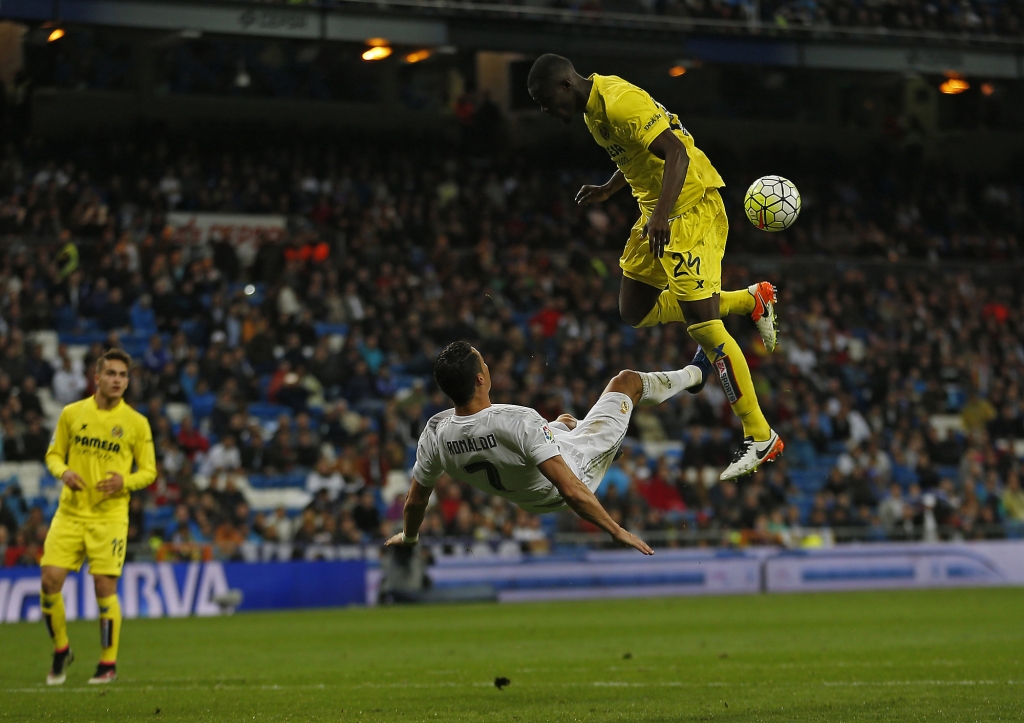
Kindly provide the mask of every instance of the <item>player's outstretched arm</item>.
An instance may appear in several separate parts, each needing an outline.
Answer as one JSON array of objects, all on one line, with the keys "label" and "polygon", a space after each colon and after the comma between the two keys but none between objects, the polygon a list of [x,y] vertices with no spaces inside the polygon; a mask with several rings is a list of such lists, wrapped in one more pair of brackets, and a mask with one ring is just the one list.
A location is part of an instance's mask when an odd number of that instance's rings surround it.
[{"label": "player's outstretched arm", "polygon": [[654,555],[653,550],[643,541],[617,524],[603,507],[590,489],[579,480],[559,454],[537,465],[540,472],[556,487],[568,506],[582,518],[596,525],[608,533],[618,542],[633,547],[646,555]]},{"label": "player's outstretched arm", "polygon": [[582,206],[605,201],[625,186],[627,182],[624,176],[620,170],[616,170],[612,177],[604,185],[585,185],[581,188],[576,197],[576,201],[578,205]]},{"label": "player's outstretched arm", "polygon": [[414,477],[406,499],[403,513],[404,523],[404,531],[393,536],[386,542],[385,546],[405,544],[414,544],[418,539],[419,530],[422,523],[433,487],[422,486]]}]

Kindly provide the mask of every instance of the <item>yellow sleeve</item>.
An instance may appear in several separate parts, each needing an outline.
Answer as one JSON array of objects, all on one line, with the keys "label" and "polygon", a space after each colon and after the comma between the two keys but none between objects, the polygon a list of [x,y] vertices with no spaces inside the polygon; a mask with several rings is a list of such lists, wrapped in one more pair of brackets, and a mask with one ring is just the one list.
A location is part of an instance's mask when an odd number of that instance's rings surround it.
[{"label": "yellow sleeve", "polygon": [[155,479],[157,475],[154,443],[150,425],[148,420],[140,415],[137,423],[139,428],[133,450],[134,459],[137,467],[136,471],[126,476],[124,482],[125,488],[131,491],[142,489],[149,486]]},{"label": "yellow sleeve", "polygon": [[67,406],[62,410],[45,456],[45,463],[49,471],[55,478],[60,479],[65,471],[70,468],[66,463],[70,436],[68,428],[68,415]]},{"label": "yellow sleeve", "polygon": [[618,96],[613,103],[607,105],[608,122],[615,127],[624,135],[648,148],[661,133],[670,128],[667,112],[662,108],[646,93],[638,89],[629,89]]}]

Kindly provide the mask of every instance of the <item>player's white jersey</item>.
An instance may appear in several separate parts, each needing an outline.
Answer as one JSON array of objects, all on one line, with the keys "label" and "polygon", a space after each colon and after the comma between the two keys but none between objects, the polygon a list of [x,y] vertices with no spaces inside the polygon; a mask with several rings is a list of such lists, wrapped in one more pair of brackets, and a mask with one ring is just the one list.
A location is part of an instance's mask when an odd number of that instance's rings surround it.
[{"label": "player's white jersey", "polygon": [[604,394],[572,431],[560,423],[548,423],[533,409],[514,405],[496,404],[470,416],[456,417],[453,409],[437,414],[429,420],[419,440],[413,476],[423,486],[433,487],[443,473],[492,494],[504,497],[530,512],[549,512],[566,506],[557,490],[537,469],[538,464],[560,454],[573,473],[595,493],[626,434],[633,407],[632,401],[627,395],[612,392]]},{"label": "player's white jersey", "polygon": [[564,504],[557,490],[538,470],[537,465],[563,452],[551,428],[536,410],[516,405],[495,404],[475,414],[461,417],[455,415],[453,409],[435,415],[428,422],[419,439],[413,476],[422,486],[433,487],[443,473],[489,493],[508,499],[528,511],[543,512],[561,508]]}]

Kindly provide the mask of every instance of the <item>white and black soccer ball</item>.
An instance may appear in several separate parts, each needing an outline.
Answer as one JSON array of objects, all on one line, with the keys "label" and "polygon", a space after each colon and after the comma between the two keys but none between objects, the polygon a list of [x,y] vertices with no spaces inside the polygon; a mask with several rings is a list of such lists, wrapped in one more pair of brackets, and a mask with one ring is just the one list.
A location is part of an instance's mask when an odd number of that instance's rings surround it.
[{"label": "white and black soccer ball", "polygon": [[781,231],[790,227],[797,219],[801,210],[801,195],[792,182],[780,176],[771,175],[757,179],[747,190],[744,201],[744,208],[747,216],[751,223],[760,229],[771,232]]}]

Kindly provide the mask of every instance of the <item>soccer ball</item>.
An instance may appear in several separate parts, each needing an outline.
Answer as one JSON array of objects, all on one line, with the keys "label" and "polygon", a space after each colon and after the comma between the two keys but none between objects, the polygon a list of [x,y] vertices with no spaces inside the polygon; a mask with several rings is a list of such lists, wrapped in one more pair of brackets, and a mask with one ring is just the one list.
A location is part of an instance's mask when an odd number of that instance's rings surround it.
[{"label": "soccer ball", "polygon": [[772,175],[760,178],[753,183],[746,192],[744,203],[745,212],[752,224],[765,231],[774,232],[788,229],[798,218],[801,208],[801,197],[794,184],[787,179],[779,176]]}]

